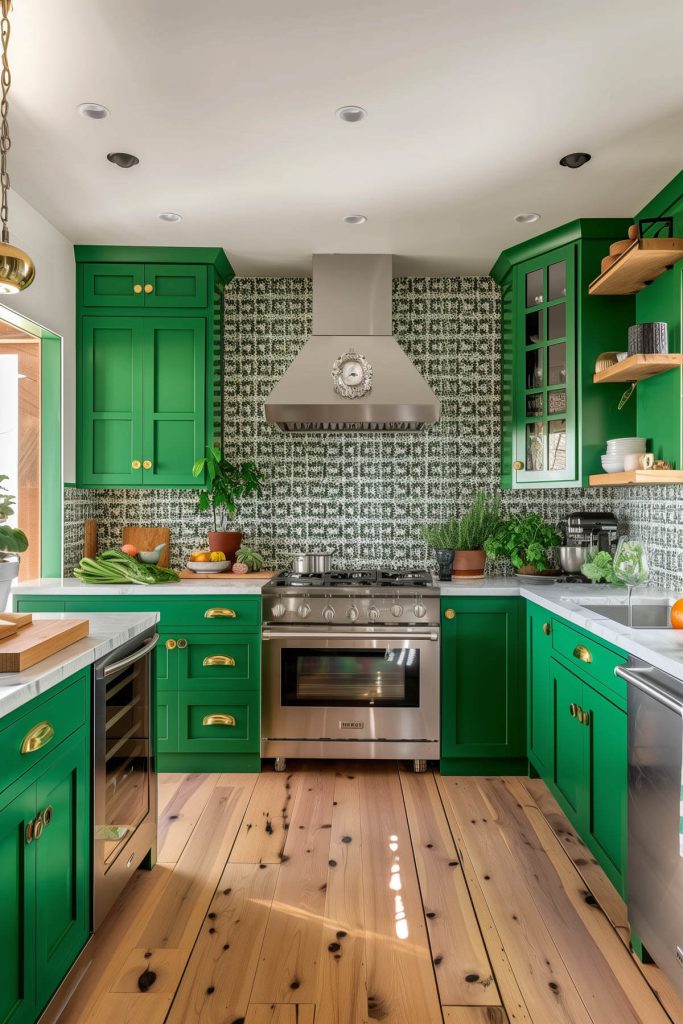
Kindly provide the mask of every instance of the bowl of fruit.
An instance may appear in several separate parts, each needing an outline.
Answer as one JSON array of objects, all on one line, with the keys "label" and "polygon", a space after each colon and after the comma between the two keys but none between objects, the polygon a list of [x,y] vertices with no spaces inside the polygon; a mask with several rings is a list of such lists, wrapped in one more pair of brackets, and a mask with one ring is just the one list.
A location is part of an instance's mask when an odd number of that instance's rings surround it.
[{"label": "bowl of fruit", "polygon": [[224,572],[228,570],[231,564],[222,551],[195,551],[191,555],[186,567],[191,571],[197,573],[215,573]]}]

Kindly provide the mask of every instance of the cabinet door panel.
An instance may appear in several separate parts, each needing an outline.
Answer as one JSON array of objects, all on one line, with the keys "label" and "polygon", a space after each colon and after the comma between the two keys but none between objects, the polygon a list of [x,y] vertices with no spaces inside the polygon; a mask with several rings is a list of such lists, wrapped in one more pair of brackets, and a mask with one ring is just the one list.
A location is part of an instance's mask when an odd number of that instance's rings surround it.
[{"label": "cabinet door panel", "polygon": [[145,298],[143,290],[144,266],[140,264],[104,264],[84,264],[83,269],[83,304],[88,307],[128,308],[133,309],[143,307]]},{"label": "cabinet door panel", "polygon": [[571,714],[571,707],[581,707],[583,685],[582,680],[551,658],[551,672],[554,696],[555,742],[555,759],[554,782],[558,797],[572,821],[576,823],[581,816],[585,803],[584,752],[584,734],[587,730],[581,724],[579,718]]},{"label": "cabinet door panel", "polygon": [[587,775],[589,791],[587,833],[586,839],[615,886],[624,894],[626,863],[627,825],[627,714],[586,684],[584,688],[584,708],[590,712],[590,729],[585,730],[588,736],[588,754]]},{"label": "cabinet door panel", "polygon": [[0,804],[0,938],[2,953],[0,960],[0,1023],[5,1024],[23,1024],[35,1020],[34,988],[35,984],[33,947],[34,939],[35,843],[25,844],[26,825],[36,816],[36,802],[35,785],[30,785],[16,796],[5,794],[6,804]]},{"label": "cabinet door panel", "polygon": [[133,468],[133,461],[141,461],[142,433],[141,410],[142,376],[142,354],[140,342],[140,323],[138,319],[122,317],[87,318],[83,319],[81,397],[80,482],[87,485],[136,485],[142,481],[142,468]]},{"label": "cabinet door panel", "polygon": [[206,355],[205,320],[192,318],[170,318],[147,322],[145,342],[143,401],[144,415],[143,459],[151,462],[151,467],[143,470],[145,484],[163,484],[173,486],[198,483],[191,473],[194,462],[204,453],[205,443]]},{"label": "cabinet door panel", "polygon": [[145,293],[145,307],[150,308],[197,308],[206,307],[208,303],[207,282],[207,270],[205,266],[191,265],[156,265],[146,264],[145,269],[145,286],[152,289]]},{"label": "cabinet door panel", "polygon": [[528,717],[527,728],[529,756],[541,777],[546,780],[552,778],[554,763],[554,696],[550,670],[551,639],[548,632],[551,628],[551,618],[548,612],[530,602],[527,607],[527,631]]},{"label": "cabinet door panel", "polygon": [[179,739],[178,750],[187,753],[239,753],[258,752],[260,743],[259,714],[259,693],[236,691],[224,694],[204,690],[190,693],[178,692]]},{"label": "cabinet door panel", "polygon": [[158,691],[156,699],[156,725],[157,753],[178,753],[178,742],[178,692]]},{"label": "cabinet door panel", "polygon": [[260,689],[260,637],[256,635],[226,635],[222,633],[190,634],[182,633],[183,644],[178,651],[178,689],[190,691],[195,689],[220,691],[224,693],[233,690]]}]

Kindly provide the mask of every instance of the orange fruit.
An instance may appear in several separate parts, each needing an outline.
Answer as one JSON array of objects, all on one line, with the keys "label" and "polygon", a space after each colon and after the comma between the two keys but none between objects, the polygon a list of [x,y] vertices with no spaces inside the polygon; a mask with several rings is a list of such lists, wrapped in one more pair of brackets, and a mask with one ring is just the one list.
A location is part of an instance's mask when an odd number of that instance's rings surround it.
[{"label": "orange fruit", "polygon": [[671,624],[674,629],[683,629],[683,598],[676,600],[670,611]]},{"label": "orange fruit", "polygon": [[198,552],[193,555],[193,561],[200,562],[208,562],[211,560],[209,552]]}]

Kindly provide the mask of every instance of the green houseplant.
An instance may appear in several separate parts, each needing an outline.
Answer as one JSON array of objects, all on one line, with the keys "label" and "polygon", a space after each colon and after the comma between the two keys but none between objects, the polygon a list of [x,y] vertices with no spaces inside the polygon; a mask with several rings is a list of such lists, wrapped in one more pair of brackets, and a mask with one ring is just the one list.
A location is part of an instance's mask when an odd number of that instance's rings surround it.
[{"label": "green houseplant", "polygon": [[239,500],[261,491],[263,476],[253,461],[234,463],[226,459],[218,448],[209,445],[206,456],[196,461],[193,467],[193,476],[200,477],[205,470],[208,478],[208,486],[199,492],[197,508],[199,512],[212,512],[214,530],[208,533],[210,551],[222,551],[227,559],[233,561],[244,537],[241,532],[228,529],[229,524],[236,518]]},{"label": "green houseplant", "polygon": [[450,580],[454,555],[453,534],[452,522],[446,522],[420,525],[420,532],[427,545],[434,551],[438,567],[439,580]]},{"label": "green houseplant", "polygon": [[550,565],[548,551],[561,543],[561,538],[556,529],[545,521],[537,512],[524,515],[516,515],[507,520],[501,522],[495,532],[485,543],[486,554],[491,558],[507,557],[518,572],[529,574],[540,574],[546,572]]},{"label": "green houseplant", "polygon": [[19,554],[27,550],[28,546],[28,539],[22,530],[7,525],[6,521],[14,512],[14,496],[10,494],[4,486],[4,482],[9,479],[6,475],[0,474],[0,611],[5,609],[8,601],[12,580],[18,576],[19,568]]},{"label": "green houseplant", "polygon": [[477,578],[483,576],[485,567],[486,553],[484,547],[488,539],[494,535],[500,524],[500,496],[489,499],[484,491],[477,491],[469,508],[460,519],[454,518],[450,521],[454,554],[452,574],[455,578]]}]

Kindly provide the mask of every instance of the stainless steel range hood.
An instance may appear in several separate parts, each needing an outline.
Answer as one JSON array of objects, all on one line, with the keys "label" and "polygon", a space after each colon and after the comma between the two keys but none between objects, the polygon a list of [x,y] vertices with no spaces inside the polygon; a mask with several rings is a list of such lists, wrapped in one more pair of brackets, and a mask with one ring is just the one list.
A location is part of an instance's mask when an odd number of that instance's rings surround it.
[{"label": "stainless steel range hood", "polygon": [[[313,333],[265,401],[266,420],[286,431],[316,431],[417,430],[440,419],[440,402],[391,332],[392,255],[313,255]],[[350,364],[351,370],[346,382],[339,377]]]}]

